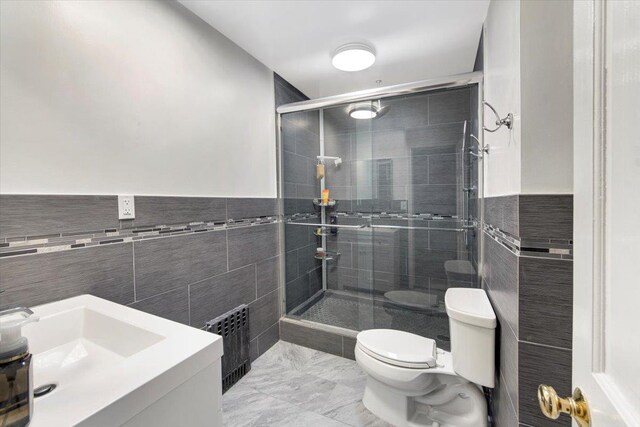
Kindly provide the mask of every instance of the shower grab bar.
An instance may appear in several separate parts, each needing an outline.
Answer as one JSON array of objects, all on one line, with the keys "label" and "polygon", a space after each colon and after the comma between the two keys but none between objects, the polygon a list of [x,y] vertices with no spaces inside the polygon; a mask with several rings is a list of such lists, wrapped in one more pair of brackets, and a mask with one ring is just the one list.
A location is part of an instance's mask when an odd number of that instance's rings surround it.
[{"label": "shower grab bar", "polygon": [[289,222],[285,222],[285,224],[294,225],[298,225],[315,227],[336,228],[340,228],[359,229],[367,227],[366,225],[345,225],[331,224],[309,223]]}]

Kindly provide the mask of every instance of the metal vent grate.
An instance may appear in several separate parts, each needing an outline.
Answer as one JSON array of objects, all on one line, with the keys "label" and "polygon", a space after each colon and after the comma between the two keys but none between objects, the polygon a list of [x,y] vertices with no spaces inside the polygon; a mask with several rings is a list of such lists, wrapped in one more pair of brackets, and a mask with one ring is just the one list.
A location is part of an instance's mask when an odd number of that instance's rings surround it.
[{"label": "metal vent grate", "polygon": [[223,337],[223,344],[224,354],[222,358],[222,385],[223,393],[226,391],[251,370],[251,364],[249,350],[249,307],[246,305],[242,305],[206,323],[206,330],[219,335]]}]

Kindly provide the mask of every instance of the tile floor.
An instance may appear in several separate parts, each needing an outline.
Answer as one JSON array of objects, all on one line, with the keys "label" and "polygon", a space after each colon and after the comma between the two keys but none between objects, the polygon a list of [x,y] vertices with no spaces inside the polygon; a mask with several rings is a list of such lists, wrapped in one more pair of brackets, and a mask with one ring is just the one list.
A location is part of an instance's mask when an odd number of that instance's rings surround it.
[{"label": "tile floor", "polygon": [[252,364],[252,370],[223,396],[223,413],[224,425],[231,427],[250,426],[333,427],[355,426],[388,427],[389,425],[371,414],[361,403],[366,377],[354,361],[281,341],[275,345]]}]

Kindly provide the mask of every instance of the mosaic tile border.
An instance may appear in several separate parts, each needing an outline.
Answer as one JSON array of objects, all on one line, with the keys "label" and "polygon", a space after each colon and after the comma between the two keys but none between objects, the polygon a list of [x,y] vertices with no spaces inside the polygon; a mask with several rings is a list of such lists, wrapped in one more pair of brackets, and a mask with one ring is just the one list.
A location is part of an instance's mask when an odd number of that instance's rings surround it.
[{"label": "mosaic tile border", "polygon": [[110,244],[127,243],[143,240],[163,238],[180,235],[218,231],[277,223],[281,222],[276,216],[268,216],[259,218],[222,221],[204,221],[179,224],[126,228],[116,228],[79,232],[4,238],[0,240],[0,258],[56,252]]},{"label": "mosaic tile border", "polygon": [[573,261],[573,241],[561,239],[520,239],[488,224],[484,224],[483,229],[486,234],[493,239],[504,246],[517,256],[534,258],[557,259]]}]

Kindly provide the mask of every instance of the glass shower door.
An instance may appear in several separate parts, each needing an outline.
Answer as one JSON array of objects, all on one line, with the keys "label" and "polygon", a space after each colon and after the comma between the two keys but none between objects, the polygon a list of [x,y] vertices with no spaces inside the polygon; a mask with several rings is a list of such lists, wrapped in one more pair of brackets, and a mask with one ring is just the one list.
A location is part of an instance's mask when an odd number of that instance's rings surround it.
[{"label": "glass shower door", "polygon": [[369,102],[337,106],[324,109],[323,116],[324,153],[328,156],[338,158],[338,164],[330,159],[325,166],[325,184],[336,204],[334,208],[327,212],[327,220],[338,227],[329,229],[329,234],[326,239],[328,251],[339,255],[325,266],[327,287],[326,303],[333,308],[319,307],[332,314],[329,324],[358,331],[373,328],[374,324],[372,231],[370,227],[371,203],[372,199],[370,170],[362,166],[362,159],[371,158],[371,120],[352,118],[353,108],[366,108],[372,104]]}]

